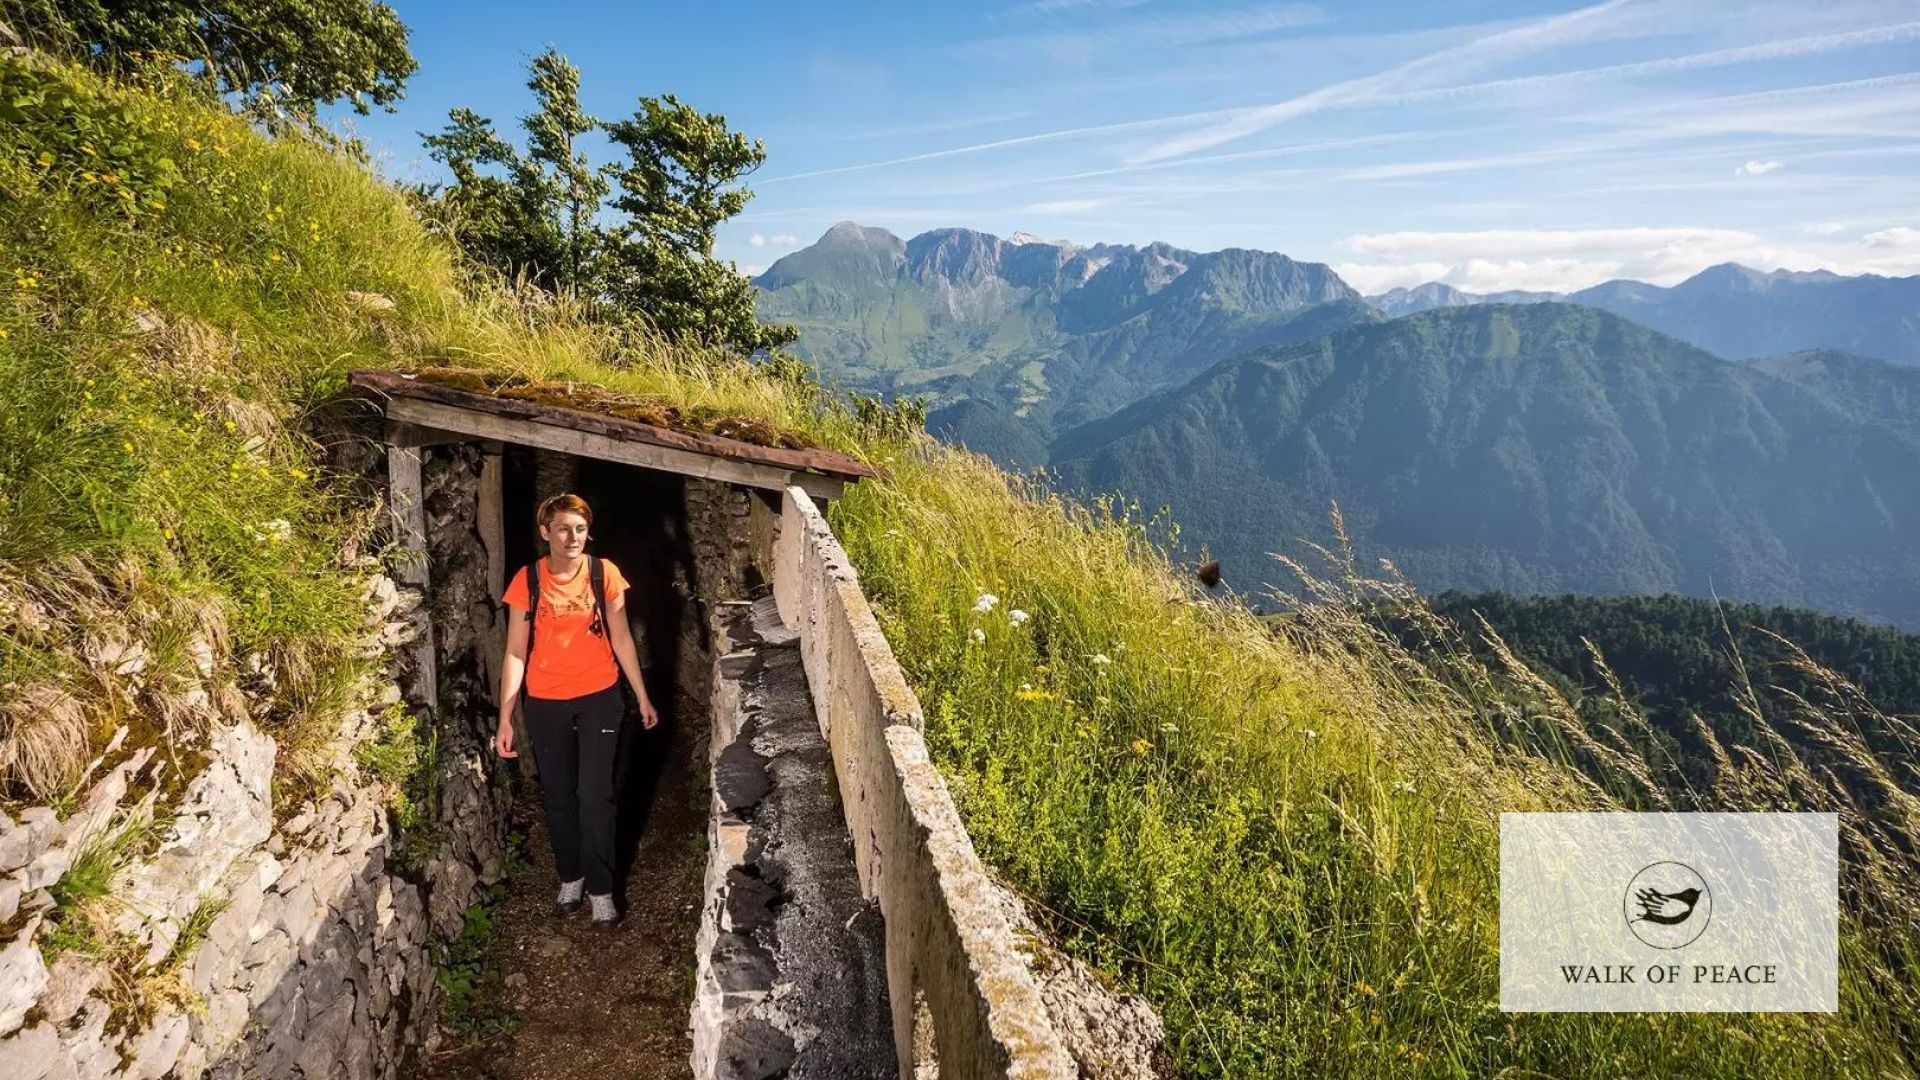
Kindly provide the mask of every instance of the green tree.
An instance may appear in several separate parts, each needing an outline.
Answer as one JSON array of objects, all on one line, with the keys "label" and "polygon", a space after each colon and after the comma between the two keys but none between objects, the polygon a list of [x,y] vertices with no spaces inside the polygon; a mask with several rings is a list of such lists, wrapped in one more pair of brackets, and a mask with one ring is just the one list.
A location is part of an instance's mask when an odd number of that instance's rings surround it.
[{"label": "green tree", "polygon": [[[475,260],[550,290],[569,290],[609,322],[641,321],[669,338],[748,354],[785,345],[798,336],[790,325],[766,326],[756,320],[752,284],[731,264],[713,258],[714,232],[752,197],[741,181],[765,160],[764,145],[729,129],[723,116],[701,113],[671,96],[642,98],[632,118],[605,124],[586,113],[579,102],[579,71],[550,47],[529,65],[536,110],[520,122],[527,139],[524,151],[504,141],[488,119],[468,109],[454,109],[443,132],[423,136],[434,158],[449,166],[453,182],[426,193],[431,203],[446,210],[450,228]],[[580,145],[581,136],[601,130],[626,154],[624,161],[596,167]]]},{"label": "green tree", "polygon": [[628,161],[613,173],[620,189],[612,205],[627,217],[615,236],[610,292],[622,309],[642,313],[666,335],[750,352],[786,345],[797,338],[797,331],[788,325],[763,325],[754,317],[752,285],[732,268],[712,259],[715,229],[744,208],[752,193],[739,182],[765,160],[764,144],[729,130],[723,115],[701,113],[669,94],[659,98],[642,97],[633,118],[605,125],[609,136],[628,153]]},{"label": "green tree", "polygon": [[578,146],[578,139],[599,125],[579,104],[579,71],[551,46],[531,62],[528,86],[534,95],[536,111],[520,120],[528,142],[524,154],[499,136],[490,120],[465,107],[450,111],[448,127],[437,135],[422,135],[432,157],[448,166],[455,180],[435,195],[451,212],[454,231],[471,255],[511,276],[520,275],[548,290],[566,289],[592,299],[601,286],[596,268],[604,237],[594,220],[609,191],[608,181]]},{"label": "green tree", "polygon": [[374,106],[390,108],[417,65],[407,46],[408,30],[390,6],[366,0],[0,0],[0,19],[34,47],[76,55],[108,69],[127,70],[151,55],[175,56],[199,65],[221,90],[267,100],[295,114],[310,117],[317,105],[344,100],[363,115]]}]

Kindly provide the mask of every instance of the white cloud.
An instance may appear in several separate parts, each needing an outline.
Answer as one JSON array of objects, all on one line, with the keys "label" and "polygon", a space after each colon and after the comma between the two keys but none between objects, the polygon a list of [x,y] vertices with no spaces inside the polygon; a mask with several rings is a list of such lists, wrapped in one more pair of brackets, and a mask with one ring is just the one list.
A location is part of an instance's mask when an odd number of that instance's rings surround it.
[{"label": "white cloud", "polygon": [[1920,228],[1898,226],[1867,233],[1861,238],[1868,247],[1879,249],[1889,249],[1905,252],[1920,252]]},{"label": "white cloud", "polygon": [[1032,203],[1022,209],[1027,213],[1041,215],[1067,215],[1087,212],[1104,206],[1113,200],[1098,198],[1069,198]]},{"label": "white cloud", "polygon": [[1332,268],[1342,279],[1365,295],[1375,295],[1395,288],[1410,287],[1441,279],[1452,269],[1448,263],[1424,262],[1398,265],[1347,263],[1334,264]]},{"label": "white cloud", "polygon": [[1136,17],[1116,17],[1108,12],[1094,13],[1073,29],[1054,32],[1023,32],[964,42],[955,50],[964,56],[1016,62],[1038,60],[1067,65],[1085,65],[1098,59],[1136,55],[1160,57],[1169,49],[1244,38],[1327,23],[1329,14],[1314,4],[1287,2],[1234,9]]},{"label": "white cloud", "polygon": [[1514,229],[1461,232],[1409,232],[1355,235],[1344,246],[1369,259],[1335,266],[1340,275],[1368,294],[1396,286],[1438,281],[1472,292],[1524,290],[1569,292],[1618,277],[1669,286],[1716,264],[1733,262],[1764,271],[1828,269],[1844,274],[1876,273],[1892,275],[1920,274],[1920,227],[1889,226],[1848,241],[1829,239],[1784,244],[1745,230],[1715,228]]},{"label": "white cloud", "polygon": [[1753,240],[1752,234],[1737,230],[1709,228],[1640,228],[1610,229],[1503,229],[1454,232],[1405,232],[1355,235],[1346,241],[1346,247],[1363,254],[1388,257],[1463,260],[1469,258],[1522,257],[1644,250],[1681,245],[1730,245]]},{"label": "white cloud", "polygon": [[740,264],[735,268],[743,275],[750,277],[757,276],[765,271],[765,267],[759,264]]},{"label": "white cloud", "polygon": [[748,238],[748,246],[758,248],[766,246],[766,238],[763,234],[755,233]]},{"label": "white cloud", "polygon": [[1735,169],[1736,175],[1761,176],[1782,168],[1784,163],[1776,160],[1750,160]]},{"label": "white cloud", "polygon": [[1571,292],[1602,281],[1622,276],[1623,264],[1616,260],[1569,259],[1509,260],[1471,259],[1451,272],[1446,279],[1447,283],[1470,292],[1494,292],[1519,289],[1528,291]]},{"label": "white cloud", "polygon": [[774,247],[797,247],[800,242],[798,237],[792,234],[776,234],[768,238],[767,243]]},{"label": "white cloud", "polygon": [[[1251,135],[1285,121],[1327,109],[1422,90],[1482,71],[1514,58],[1533,55],[1557,45],[1651,32],[1654,28],[1630,17],[1624,24],[1612,18],[1629,0],[1607,0],[1598,4],[1520,25],[1437,51],[1374,74],[1341,81],[1283,101],[1244,110],[1215,126],[1158,144],[1132,159],[1136,162],[1156,161],[1188,154]],[[1637,12],[1643,15],[1647,7],[1665,5],[1641,5]]]}]

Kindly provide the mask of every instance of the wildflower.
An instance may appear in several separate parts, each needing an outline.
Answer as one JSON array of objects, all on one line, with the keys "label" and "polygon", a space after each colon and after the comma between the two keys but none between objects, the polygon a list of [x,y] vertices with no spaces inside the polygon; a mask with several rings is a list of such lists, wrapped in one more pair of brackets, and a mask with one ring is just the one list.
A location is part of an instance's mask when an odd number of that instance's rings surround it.
[{"label": "wildflower", "polygon": [[972,629],[971,635],[972,640],[976,642],[985,642],[985,636],[984,631],[977,627]]},{"label": "wildflower", "polygon": [[1376,996],[1378,992],[1376,988],[1366,981],[1362,980],[1356,984],[1356,990],[1362,995],[1368,997]]},{"label": "wildflower", "polygon": [[4,327],[0,327],[0,340],[4,340],[10,337],[10,331]]},{"label": "wildflower", "polygon": [[127,441],[123,441],[123,450],[130,455],[135,452],[134,444],[129,440]]},{"label": "wildflower", "polygon": [[1008,618],[1010,623],[1015,626],[1019,626],[1029,619],[1029,614],[1020,609],[1010,609],[1008,613]]},{"label": "wildflower", "polygon": [[190,137],[185,140],[186,148],[192,151],[197,151],[202,149],[202,144],[195,138]]},{"label": "wildflower", "polygon": [[254,532],[255,538],[260,541],[272,543],[282,543],[291,537],[291,524],[284,519],[276,519],[263,522]]},{"label": "wildflower", "polygon": [[1414,793],[1416,789],[1414,784],[1410,781],[1404,780],[1400,780],[1395,782],[1392,786],[1395,791],[1409,794]]},{"label": "wildflower", "polygon": [[298,480],[304,480],[308,477],[308,473],[304,470],[297,468],[289,468],[289,475]]},{"label": "wildflower", "polygon": [[1319,733],[1315,730],[1307,727],[1303,732],[1304,737],[1308,739],[1313,739],[1318,737]]},{"label": "wildflower", "polygon": [[282,261],[282,255],[277,251],[269,253],[269,261],[274,262]]},{"label": "wildflower", "polygon": [[976,601],[973,610],[980,613],[988,612],[998,603],[998,597],[991,593],[982,593]]},{"label": "wildflower", "polygon": [[1105,667],[1111,663],[1111,659],[1103,653],[1095,653],[1091,659],[1092,663],[1101,667]]},{"label": "wildflower", "polygon": [[1129,743],[1129,747],[1136,756],[1144,756],[1152,747],[1152,743],[1148,740],[1144,738],[1136,738]]}]

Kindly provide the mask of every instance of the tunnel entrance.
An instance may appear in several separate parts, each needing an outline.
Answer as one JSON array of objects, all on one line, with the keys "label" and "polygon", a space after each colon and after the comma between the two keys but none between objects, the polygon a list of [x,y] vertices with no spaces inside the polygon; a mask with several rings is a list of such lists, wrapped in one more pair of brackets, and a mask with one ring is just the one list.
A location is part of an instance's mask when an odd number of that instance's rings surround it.
[{"label": "tunnel entrance", "polygon": [[[695,673],[712,663],[705,650],[702,605],[693,602],[701,587],[686,515],[687,484],[680,475],[633,466],[555,454],[523,446],[508,446],[502,454],[502,506],[508,575],[545,554],[535,516],[541,500],[568,491],[585,499],[594,514],[587,551],[618,566],[629,583],[624,605],[647,689],[661,720],[654,730],[624,725],[619,751],[620,807],[616,837],[618,887],[625,887],[668,773],[692,771],[707,709],[701,686],[681,684],[682,660]],[[519,768],[538,775],[529,758]]]},{"label": "tunnel entrance", "polygon": [[[440,1080],[692,1075],[691,1013],[711,796],[707,765],[713,710],[717,613],[765,595],[782,490],[793,484],[829,498],[870,469],[835,454],[768,447],[659,429],[632,421],[384,372],[358,372],[349,382],[384,398],[389,490],[398,540],[421,558],[402,560],[395,575],[428,597],[400,680],[413,704],[434,717],[440,748],[441,820],[463,819],[449,834],[495,838],[473,843],[472,862],[484,899],[477,908],[436,912],[437,923],[460,928],[452,951],[439,960],[451,1012],[443,1011],[444,1046],[418,1072]],[[612,934],[591,930],[584,913],[563,920],[552,911],[556,884],[531,745],[519,720],[519,758],[505,762],[491,752],[507,613],[498,600],[512,574],[544,553],[534,516],[540,500],[563,491],[579,494],[595,511],[587,551],[617,564],[630,584],[625,605],[647,689],[662,721],[653,731],[625,723],[620,744],[615,886],[626,919]],[[465,896],[473,890],[455,887],[429,893]]]}]

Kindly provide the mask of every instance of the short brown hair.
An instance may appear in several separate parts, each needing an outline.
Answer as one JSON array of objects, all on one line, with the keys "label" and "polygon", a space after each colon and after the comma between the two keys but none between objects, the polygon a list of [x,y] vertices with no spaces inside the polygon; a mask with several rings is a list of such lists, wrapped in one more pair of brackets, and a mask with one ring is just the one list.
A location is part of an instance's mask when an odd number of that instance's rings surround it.
[{"label": "short brown hair", "polygon": [[575,513],[583,517],[591,528],[593,514],[588,503],[576,494],[564,493],[549,497],[541,503],[537,512],[537,522],[542,527],[549,526],[556,515],[563,512]]}]

